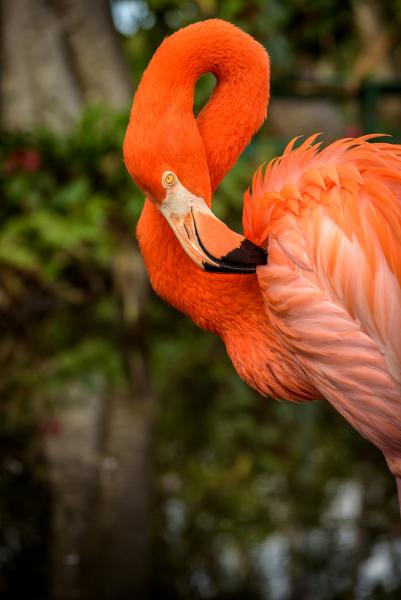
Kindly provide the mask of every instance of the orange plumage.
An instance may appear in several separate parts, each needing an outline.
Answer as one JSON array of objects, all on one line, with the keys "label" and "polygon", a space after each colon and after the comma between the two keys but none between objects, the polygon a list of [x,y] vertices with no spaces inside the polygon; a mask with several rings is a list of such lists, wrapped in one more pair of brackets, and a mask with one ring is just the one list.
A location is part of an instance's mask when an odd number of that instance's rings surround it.
[{"label": "orange plumage", "polygon": [[[372,136],[340,140],[321,150],[313,135],[294,150],[294,139],[282,155],[254,173],[252,189],[244,195],[243,227],[246,240],[225,227],[209,210],[212,193],[265,118],[268,99],[269,63],[264,49],[249,36],[224,21],[212,20],[189,26],[166,39],[155,54],[136,93],[124,146],[126,166],[148,197],[138,225],[138,238],[154,290],[170,303],[187,314],[202,327],[220,335],[241,378],[264,395],[296,401],[325,397],[357,430],[380,448],[399,485],[401,474],[401,146],[371,140]],[[214,93],[196,120],[193,114],[194,85],[201,73],[212,71],[218,80]]]}]

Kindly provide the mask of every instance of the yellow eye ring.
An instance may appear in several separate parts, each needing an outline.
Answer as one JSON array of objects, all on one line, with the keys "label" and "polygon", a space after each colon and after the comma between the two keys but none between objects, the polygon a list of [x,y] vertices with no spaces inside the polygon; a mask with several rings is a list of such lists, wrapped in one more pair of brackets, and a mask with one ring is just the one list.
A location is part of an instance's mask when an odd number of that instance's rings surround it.
[{"label": "yellow eye ring", "polygon": [[175,175],[171,172],[168,172],[164,174],[163,178],[163,182],[166,186],[170,187],[175,184],[176,180],[176,179]]}]

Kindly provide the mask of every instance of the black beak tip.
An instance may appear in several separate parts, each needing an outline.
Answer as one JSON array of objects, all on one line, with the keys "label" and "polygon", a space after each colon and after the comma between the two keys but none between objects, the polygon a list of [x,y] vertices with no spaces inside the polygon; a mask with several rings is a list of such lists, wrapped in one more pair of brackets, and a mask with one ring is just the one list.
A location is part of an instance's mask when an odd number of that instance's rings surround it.
[{"label": "black beak tip", "polygon": [[267,265],[267,251],[245,238],[241,241],[240,245],[229,252],[221,258],[222,263],[240,265],[244,267]]},{"label": "black beak tip", "polygon": [[233,274],[251,274],[256,272],[256,266],[267,265],[268,256],[267,251],[247,239],[243,239],[238,247],[232,250],[218,260],[214,259],[219,264],[213,265],[206,262],[202,263],[206,272]]}]

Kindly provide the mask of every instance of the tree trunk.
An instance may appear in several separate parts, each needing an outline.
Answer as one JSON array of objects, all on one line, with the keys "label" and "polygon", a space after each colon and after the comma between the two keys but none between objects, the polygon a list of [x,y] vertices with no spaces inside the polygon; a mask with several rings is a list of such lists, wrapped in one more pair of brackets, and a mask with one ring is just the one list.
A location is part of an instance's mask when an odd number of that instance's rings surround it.
[{"label": "tree trunk", "polygon": [[103,103],[115,109],[128,108],[132,95],[132,87],[126,60],[118,43],[117,35],[112,25],[109,2],[105,0],[3,0],[1,12],[1,60],[2,78],[0,92],[1,104],[1,123],[3,128],[29,130],[35,127],[45,127],[57,132],[67,131],[78,118],[87,103]]},{"label": "tree trunk", "polygon": [[119,45],[117,35],[112,24],[109,0],[51,0],[60,20],[70,54],[70,62],[74,70],[75,76],[80,85],[81,92],[86,102],[91,103],[106,103],[109,107],[117,109],[128,108],[133,92],[127,63]]},{"label": "tree trunk", "polygon": [[77,80],[69,65],[67,51],[59,21],[51,5],[42,0],[3,0],[1,16],[1,122],[3,128],[29,130],[36,126],[44,126],[58,132],[67,129],[79,116],[82,106],[82,99]]},{"label": "tree trunk", "polygon": [[147,285],[143,265],[131,242],[123,244],[115,259],[114,274],[117,289],[121,298],[123,335],[122,351],[127,370],[128,392],[112,396],[95,382],[94,391],[90,393],[80,387],[70,390],[57,412],[58,434],[46,437],[45,448],[49,467],[53,498],[52,581],[52,599],[57,600],[103,600],[147,597],[149,577],[150,514],[151,492],[151,445],[153,417],[153,401],[146,369],[146,355],[140,332]]},{"label": "tree trunk", "polygon": [[89,600],[95,596],[93,592],[92,567],[94,561],[99,497],[99,478],[101,467],[104,423],[107,400],[100,388],[91,393],[77,385],[66,391],[54,418],[57,425],[55,434],[45,436],[45,453],[47,461],[52,500],[51,533],[50,597],[56,600]]}]

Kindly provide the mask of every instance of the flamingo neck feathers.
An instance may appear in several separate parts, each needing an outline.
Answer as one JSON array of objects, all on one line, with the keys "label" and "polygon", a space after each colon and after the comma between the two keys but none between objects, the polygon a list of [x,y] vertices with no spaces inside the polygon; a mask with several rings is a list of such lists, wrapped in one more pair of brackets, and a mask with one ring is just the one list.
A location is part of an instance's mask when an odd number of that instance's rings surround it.
[{"label": "flamingo neck feathers", "polygon": [[[161,117],[166,110],[190,113],[199,132],[208,167],[211,191],[215,189],[264,121],[269,97],[269,62],[265,49],[253,39],[231,24],[213,20],[195,24],[176,33],[159,47],[144,75],[141,86],[155,87],[151,109],[155,116],[155,104],[160,102],[164,105],[158,108]],[[138,240],[154,290],[174,307],[190,316],[199,326],[221,336],[234,365],[242,378],[261,393],[296,400],[310,399],[316,394],[305,382],[301,385],[302,377],[292,359],[274,336],[267,318],[256,275],[216,275],[200,270],[185,254],[163,216],[150,200],[146,200],[137,228]],[[193,113],[194,86],[200,74],[211,71],[218,81],[209,101],[195,120]],[[147,106],[139,107],[146,120]],[[280,381],[288,382],[284,387]]]},{"label": "flamingo neck feathers", "polygon": [[216,86],[209,101],[198,116],[196,123],[206,155],[212,192],[235,163],[239,155],[265,120],[269,95],[269,59],[263,46],[232,24],[217,19],[197,23],[180,30],[164,40],[154,55],[144,74],[135,98],[135,113],[140,115],[141,121],[146,120],[150,128],[154,127],[156,119],[167,115],[190,115],[194,122],[193,107],[196,81],[205,73],[212,73],[216,79]]},{"label": "flamingo neck feathers", "polygon": [[[153,114],[165,114],[165,110],[190,112],[194,121],[193,110],[194,90],[196,81],[203,73],[212,72],[217,80],[212,96],[197,118],[196,124],[204,147],[212,190],[214,190],[264,121],[269,95],[269,61],[264,48],[249,36],[229,23],[214,20],[195,24],[179,31],[163,42],[154,56],[142,79],[141,88],[147,87],[155,89],[151,106],[137,106],[144,114],[151,109]],[[201,327],[214,332],[226,339],[241,321],[261,332],[265,327],[264,309],[255,275],[218,275],[206,273],[193,264],[182,249],[166,221],[151,201],[146,200],[137,228],[138,239],[152,285],[156,292],[176,308],[187,314]],[[148,93],[141,96],[149,98]]]}]

